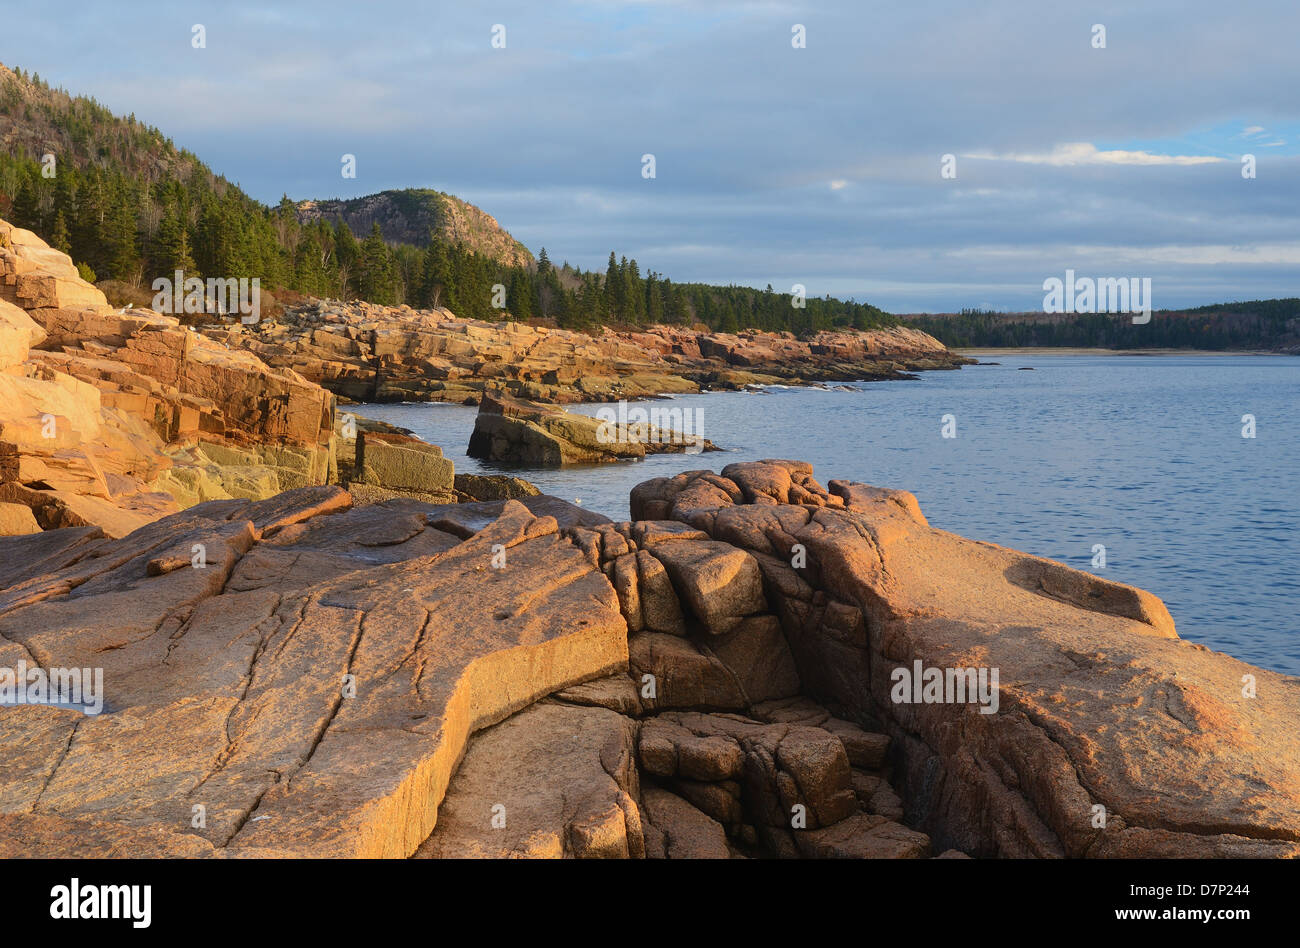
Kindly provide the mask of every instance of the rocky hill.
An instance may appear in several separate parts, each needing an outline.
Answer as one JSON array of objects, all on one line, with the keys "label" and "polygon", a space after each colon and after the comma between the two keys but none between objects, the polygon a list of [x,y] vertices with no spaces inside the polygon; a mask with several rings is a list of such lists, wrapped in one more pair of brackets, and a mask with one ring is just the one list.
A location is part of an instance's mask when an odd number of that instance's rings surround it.
[{"label": "rocky hill", "polygon": [[331,222],[344,221],[355,234],[368,234],[377,222],[385,241],[422,247],[428,244],[431,231],[449,244],[461,243],[468,250],[510,267],[530,266],[535,262],[532,254],[499,225],[495,219],[479,208],[451,195],[428,189],[405,189],[386,191],[354,199],[313,200],[298,202],[297,209],[300,222],[308,223],[322,218]]},{"label": "rocky hill", "polygon": [[[137,179],[150,183],[167,178],[186,180],[198,172],[214,181],[218,178],[192,154],[177,148],[161,131],[132,117],[120,118],[91,98],[73,95],[39,81],[36,77],[18,74],[0,62],[0,154],[39,157],[52,152],[60,162],[78,169],[112,166]],[[16,190],[10,182],[0,182],[0,190],[12,197]]]}]

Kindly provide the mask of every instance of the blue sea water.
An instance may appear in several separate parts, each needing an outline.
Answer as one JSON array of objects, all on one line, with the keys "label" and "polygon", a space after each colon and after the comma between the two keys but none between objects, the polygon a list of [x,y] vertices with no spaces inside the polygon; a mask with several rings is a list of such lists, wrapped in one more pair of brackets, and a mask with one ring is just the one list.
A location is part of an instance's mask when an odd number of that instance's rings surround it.
[{"label": "blue sea water", "polygon": [[[819,481],[843,478],[912,491],[933,526],[1047,557],[1152,591],[1166,602],[1182,636],[1256,664],[1300,675],[1300,425],[1300,358],[1265,356],[1138,356],[1026,354],[986,356],[999,364],[923,373],[919,381],[854,383],[850,391],[792,387],[684,396],[657,405],[688,410],[704,435],[727,450],[721,453],[652,456],[644,461],[549,470],[509,469],[550,493],[618,519],[627,519],[630,487],[648,478],[773,456],[811,461]],[[357,413],[402,426],[441,446],[460,471],[491,473],[508,469],[464,457],[476,408],[441,404],[356,405]],[[957,437],[942,437],[944,415],[952,415]],[[1243,438],[1244,415],[1255,418],[1255,438]],[[1095,545],[1105,546],[1105,569],[1093,566]],[[599,405],[571,407],[592,415]]]}]

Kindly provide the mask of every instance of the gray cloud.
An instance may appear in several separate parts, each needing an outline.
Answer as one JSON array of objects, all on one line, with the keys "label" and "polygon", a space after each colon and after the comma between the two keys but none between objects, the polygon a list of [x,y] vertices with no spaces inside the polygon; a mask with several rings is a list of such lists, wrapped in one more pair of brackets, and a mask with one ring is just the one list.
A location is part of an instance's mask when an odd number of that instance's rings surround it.
[{"label": "gray cloud", "polygon": [[[125,7],[96,4],[31,7],[5,25],[0,58],[152,123],[261,199],[349,196],[395,187],[431,185],[482,205],[529,246],[584,267],[601,267],[611,247],[674,279],[806,286],[904,311],[988,304],[1016,308],[1039,305],[1042,279],[1065,272],[1151,276],[1157,306],[1297,294],[1300,161],[1285,128],[1300,121],[1294,43],[1300,9],[1288,0],[1221,5],[1202,0],[1044,4],[1030,0],[895,5],[762,3],[501,3],[486,11],[458,4],[374,3],[167,3],[150,0]],[[1220,157],[1216,163],[1008,160],[1009,156],[1049,158],[1071,145],[1089,151]],[[1204,131],[1231,125],[1262,130],[1204,144]],[[1242,180],[1237,155],[1247,149],[1258,154],[1259,178]],[[959,155],[956,181],[939,179],[940,155]],[[339,158],[357,154],[358,179],[340,179]],[[207,27],[208,49],[190,48],[191,24]],[[656,154],[658,178],[641,179],[640,156]],[[507,49],[490,48],[492,24],[507,26]],[[808,49],[789,46],[794,23],[807,27]],[[1107,49],[1090,46],[1092,24],[1107,26]]]}]

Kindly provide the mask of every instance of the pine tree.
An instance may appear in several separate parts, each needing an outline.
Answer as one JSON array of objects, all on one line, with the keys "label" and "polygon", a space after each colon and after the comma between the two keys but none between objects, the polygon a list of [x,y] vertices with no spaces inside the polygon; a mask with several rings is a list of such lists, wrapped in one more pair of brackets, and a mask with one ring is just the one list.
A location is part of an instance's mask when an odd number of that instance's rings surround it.
[{"label": "pine tree", "polygon": [[137,275],[139,261],[136,246],[136,223],[132,196],[126,183],[119,180],[116,184],[105,219],[102,236],[109,269],[113,279],[132,283]]},{"label": "pine tree", "polygon": [[645,322],[652,325],[658,324],[664,321],[663,301],[659,284],[655,274],[652,270],[645,278],[644,299]]},{"label": "pine tree", "polygon": [[644,290],[636,260],[632,259],[623,266],[625,318],[636,325],[644,322],[645,310]]},{"label": "pine tree", "polygon": [[431,233],[429,242],[424,251],[421,285],[418,297],[420,305],[431,308],[450,307],[450,300],[454,297],[455,291],[445,245],[437,236]]},{"label": "pine tree", "polygon": [[67,254],[71,255],[72,249],[70,233],[63,212],[57,211],[55,217],[54,225],[51,233],[50,246]]},{"label": "pine tree", "polygon": [[507,301],[509,310],[516,319],[526,320],[533,316],[532,300],[532,284],[523,270],[517,268],[513,270],[508,289]]},{"label": "pine tree", "polygon": [[323,262],[324,256],[320,243],[319,229],[309,228],[304,233],[298,245],[293,277],[294,287],[303,292],[319,296],[329,292],[329,284]]},{"label": "pine tree", "polygon": [[26,229],[41,230],[38,190],[30,177],[24,176],[15,195],[12,212],[12,221],[16,226]]},{"label": "pine tree", "polygon": [[371,233],[361,245],[358,280],[359,295],[365,300],[384,305],[393,305],[396,300],[396,288],[394,276],[392,255],[383,238],[377,221],[373,224]]},{"label": "pine tree", "polygon": [[356,284],[360,247],[349,226],[340,219],[335,230],[335,247],[340,284],[339,288],[340,298],[349,299]]},{"label": "pine tree", "polygon": [[192,254],[188,233],[178,208],[173,204],[168,206],[161,221],[156,242],[155,261],[163,274],[171,274],[178,270],[182,271],[187,278],[201,276]]}]

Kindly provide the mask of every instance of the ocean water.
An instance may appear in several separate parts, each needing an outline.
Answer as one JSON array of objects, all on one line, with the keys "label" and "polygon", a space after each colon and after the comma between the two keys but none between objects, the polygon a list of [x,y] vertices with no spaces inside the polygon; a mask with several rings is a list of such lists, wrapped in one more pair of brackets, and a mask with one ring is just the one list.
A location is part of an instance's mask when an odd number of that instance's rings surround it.
[{"label": "ocean water", "polygon": [[[794,458],[812,462],[819,482],[842,478],[912,491],[932,525],[964,536],[1009,546],[1146,589],[1164,599],[1183,637],[1265,667],[1300,675],[1300,425],[1300,358],[1263,356],[1144,356],[1019,354],[984,357],[999,364],[923,373],[919,381],[852,383],[848,391],[780,387],[752,393],[713,393],[636,404],[684,409],[704,436],[726,449],[721,453],[653,456],[642,461],[547,470],[502,468],[465,457],[476,408],[441,404],[360,405],[355,412],[405,427],[441,447],[461,471],[518,474],[550,493],[618,519],[627,519],[630,487],[648,478],[762,458]],[[1255,438],[1242,437],[1244,415],[1254,416]],[[1105,546],[1105,568],[1093,566],[1096,545]],[[956,437],[943,438],[944,416],[955,426]],[[592,415],[599,405],[570,407]]]}]

